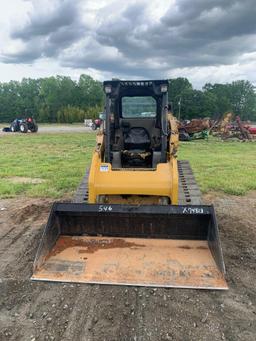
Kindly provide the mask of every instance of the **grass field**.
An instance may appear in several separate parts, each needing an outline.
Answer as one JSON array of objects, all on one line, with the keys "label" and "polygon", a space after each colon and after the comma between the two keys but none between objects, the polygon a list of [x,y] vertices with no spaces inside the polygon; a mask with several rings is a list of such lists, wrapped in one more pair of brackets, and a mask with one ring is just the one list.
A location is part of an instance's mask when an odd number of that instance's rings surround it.
[{"label": "grass field", "polygon": [[210,191],[217,191],[224,192],[228,194],[239,195],[243,195],[252,190],[256,190],[256,143],[227,142],[222,142],[211,137],[208,142],[204,140],[191,142],[181,143],[179,150],[179,158],[189,160],[201,189],[203,193]]},{"label": "grass field", "polygon": [[[69,195],[74,191],[82,177],[86,166],[90,161],[92,151],[95,144],[95,138],[94,134],[88,133],[71,133],[65,134],[14,134],[1,135],[0,140],[0,197],[11,197],[20,194],[24,194],[28,196],[49,197],[59,198],[65,195]],[[41,183],[35,184],[28,182],[24,183],[22,178],[31,178],[41,180]],[[16,177],[21,177],[20,181]]]},{"label": "grass field", "polygon": [[[91,133],[64,133],[60,134],[14,134],[0,135],[0,197],[12,197],[20,194],[28,196],[61,198],[71,196],[82,178],[86,167],[90,162],[91,156],[95,143],[95,136]],[[256,143],[220,142],[214,139],[207,141],[197,141],[185,143],[181,143],[179,150],[179,159],[189,159],[199,184],[203,192],[214,191],[221,191],[229,194],[242,195],[251,190],[256,190]]]}]

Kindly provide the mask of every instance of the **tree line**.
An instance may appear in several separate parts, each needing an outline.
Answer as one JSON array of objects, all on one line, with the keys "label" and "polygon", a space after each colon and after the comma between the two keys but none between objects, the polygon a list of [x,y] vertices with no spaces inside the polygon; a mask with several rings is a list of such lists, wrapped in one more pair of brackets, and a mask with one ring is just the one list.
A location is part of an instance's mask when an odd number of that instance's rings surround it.
[{"label": "tree line", "polygon": [[[32,116],[39,122],[55,122],[66,123],[81,122],[86,118],[96,118],[104,107],[104,96],[102,87],[102,83],[87,75],[81,75],[78,81],[72,80],[70,77],[62,76],[34,79],[24,79],[21,81],[13,81],[0,83],[0,122],[9,122],[18,117]],[[184,119],[189,119],[203,117],[207,117],[216,118],[226,112],[231,111],[240,116],[242,120],[252,120],[256,121],[256,98],[255,87],[248,81],[242,80],[224,84],[214,84],[208,83],[200,90],[194,89],[188,79],[184,78],[169,79],[169,100],[172,104],[174,114]]]},{"label": "tree line", "polygon": [[28,116],[33,116],[39,122],[57,122],[66,123],[81,122],[86,118],[92,118],[96,117],[103,107],[104,97],[102,86],[100,82],[87,75],[81,75],[78,81],[74,81],[70,77],[60,76],[36,79],[24,79],[20,82],[16,81],[12,81],[5,83],[0,83],[0,121],[5,122],[9,122],[16,118]]},{"label": "tree line", "polygon": [[192,84],[185,78],[178,78],[176,79],[171,79],[169,89],[169,97],[172,103],[174,114],[182,118],[187,119],[208,117],[216,119],[225,113],[230,111],[239,116],[243,120],[247,120],[256,121],[256,94],[254,85],[248,81],[243,80],[233,81],[232,83],[220,84],[216,84],[206,83],[201,90],[193,89]]}]

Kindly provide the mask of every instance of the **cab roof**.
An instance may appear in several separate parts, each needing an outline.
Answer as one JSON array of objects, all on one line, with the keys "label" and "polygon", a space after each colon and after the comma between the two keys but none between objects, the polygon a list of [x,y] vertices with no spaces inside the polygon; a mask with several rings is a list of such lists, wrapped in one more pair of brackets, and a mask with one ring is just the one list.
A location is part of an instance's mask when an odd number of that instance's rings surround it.
[{"label": "cab roof", "polygon": [[110,97],[129,96],[158,96],[162,95],[161,87],[164,86],[168,88],[169,83],[167,79],[163,80],[119,80],[103,81],[103,87],[106,94],[109,94]]}]

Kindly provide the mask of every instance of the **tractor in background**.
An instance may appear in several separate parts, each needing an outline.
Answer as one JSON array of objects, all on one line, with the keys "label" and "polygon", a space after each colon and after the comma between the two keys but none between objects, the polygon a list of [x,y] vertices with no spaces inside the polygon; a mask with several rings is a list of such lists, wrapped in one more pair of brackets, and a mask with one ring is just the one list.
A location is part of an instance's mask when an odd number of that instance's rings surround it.
[{"label": "tractor in background", "polygon": [[30,117],[27,118],[17,119],[16,119],[11,123],[10,127],[10,131],[13,132],[17,132],[26,133],[29,131],[33,133],[36,133],[38,130],[38,126],[34,118]]}]

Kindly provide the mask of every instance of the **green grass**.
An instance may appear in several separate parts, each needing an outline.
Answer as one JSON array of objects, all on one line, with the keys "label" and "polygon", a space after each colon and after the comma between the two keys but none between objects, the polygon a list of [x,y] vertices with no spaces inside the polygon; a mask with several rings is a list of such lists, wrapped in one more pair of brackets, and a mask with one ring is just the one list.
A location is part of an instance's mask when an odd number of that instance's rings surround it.
[{"label": "green grass", "polygon": [[[13,197],[19,194],[32,197],[46,197],[59,198],[71,196],[79,183],[90,160],[95,143],[95,135],[91,133],[80,133],[54,134],[8,134],[0,136],[0,197]],[[256,190],[256,143],[223,142],[213,139],[207,141],[193,141],[180,144],[178,155],[180,159],[186,159],[190,161],[198,182],[203,192],[214,191],[221,191],[229,194],[242,195],[251,190]],[[19,183],[14,183],[12,177],[40,178],[45,181],[39,184]]]},{"label": "green grass", "polygon": [[222,142],[214,138],[210,138],[209,141],[201,140],[181,143],[178,154],[180,159],[187,159],[189,160],[194,171],[195,176],[201,188],[202,192],[215,191],[220,191],[228,194],[239,195],[243,195],[252,190],[256,190],[256,143],[226,142]]},{"label": "green grass", "polygon": [[[88,133],[62,134],[36,134],[4,135],[0,136],[0,197],[12,197],[18,194],[35,197],[47,197],[60,198],[66,195],[70,196],[81,180],[86,168],[90,161],[95,142],[95,138],[94,134]],[[45,181],[39,184],[17,183],[13,183],[11,177],[18,177],[39,178]]]}]

